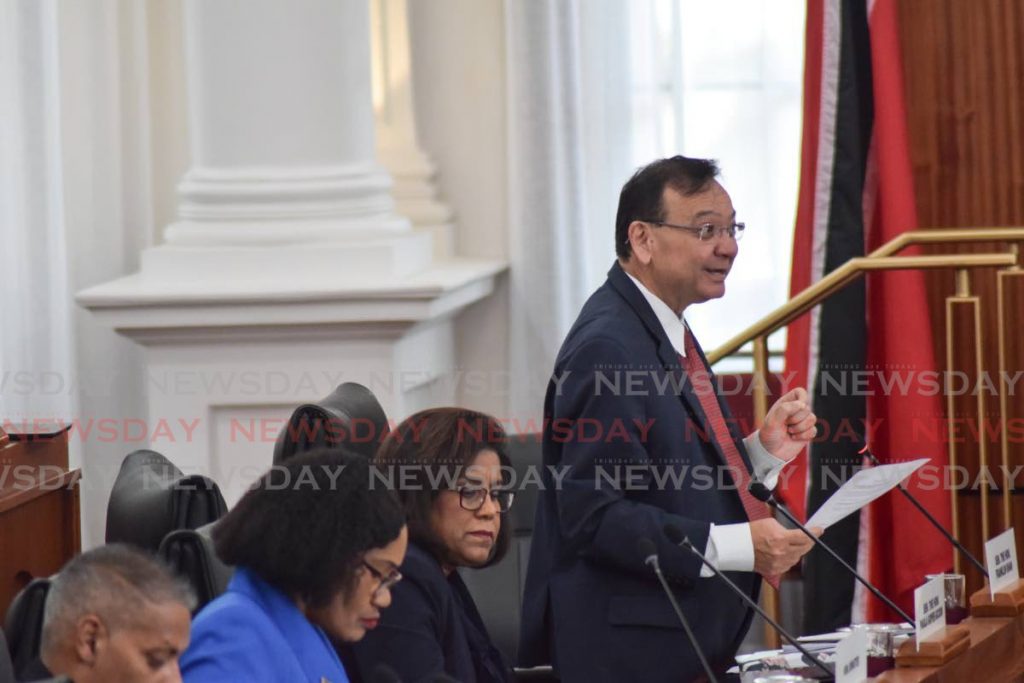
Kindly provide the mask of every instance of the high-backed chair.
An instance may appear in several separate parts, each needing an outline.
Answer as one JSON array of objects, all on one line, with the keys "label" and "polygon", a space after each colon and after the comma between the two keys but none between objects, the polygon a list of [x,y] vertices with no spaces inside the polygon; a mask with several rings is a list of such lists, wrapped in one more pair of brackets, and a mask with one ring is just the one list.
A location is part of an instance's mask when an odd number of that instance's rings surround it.
[{"label": "high-backed chair", "polygon": [[316,403],[301,405],[294,411],[286,426],[282,430],[275,445],[273,461],[279,463],[292,456],[315,448],[340,445],[369,458],[373,457],[380,442],[389,431],[386,415],[380,403],[369,389],[358,383],[348,382],[340,385],[329,395]]},{"label": "high-backed chair", "polygon": [[51,579],[40,577],[33,580],[15,596],[6,613],[3,626],[15,680],[19,680],[24,676],[26,668],[39,656],[45,603],[51,584]]},{"label": "high-backed chair", "polygon": [[530,468],[538,470],[542,465],[540,434],[522,434],[509,436],[508,454],[516,475],[515,499],[507,520],[512,526],[512,537],[508,554],[497,564],[482,570],[462,570],[462,576],[480,612],[492,640],[510,662],[516,662],[521,607],[538,494],[535,473],[524,487],[520,485]]},{"label": "high-backed chair", "polygon": [[106,543],[124,542],[155,552],[166,535],[176,529],[194,529],[217,520],[227,512],[226,504],[217,484],[203,475],[186,476],[164,456],[152,450],[138,450],[125,457],[111,492],[107,512]]},{"label": "high-backed chair", "polygon": [[212,523],[194,530],[188,529],[175,530],[166,536],[160,545],[158,553],[176,573],[188,580],[197,597],[197,611],[225,591],[233,573],[233,567],[222,562],[216,554],[211,537],[211,532],[216,523]]},{"label": "high-backed chair", "polygon": [[13,665],[5,636],[3,630],[0,630],[0,683],[15,683],[15,679]]}]

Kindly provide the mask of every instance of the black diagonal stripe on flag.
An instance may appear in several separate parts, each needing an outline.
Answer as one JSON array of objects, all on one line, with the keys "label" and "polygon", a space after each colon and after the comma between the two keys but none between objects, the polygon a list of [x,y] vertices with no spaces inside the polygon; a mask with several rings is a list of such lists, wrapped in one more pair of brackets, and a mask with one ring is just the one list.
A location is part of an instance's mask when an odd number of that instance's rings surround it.
[{"label": "black diagonal stripe on flag", "polygon": [[[809,0],[807,14],[803,145],[791,288],[793,296],[846,262],[917,226],[903,96],[895,0]],[[877,373],[934,371],[930,323],[921,273],[905,271],[873,275],[852,285],[790,325],[785,364],[793,382],[810,387],[814,409],[820,422],[819,436],[782,480],[781,495],[799,512],[813,513],[861,463],[857,450],[867,442],[883,462],[926,457],[937,467],[947,463],[941,444],[920,438],[913,422],[942,416],[938,397],[918,387],[899,396],[877,390],[877,380],[867,392],[854,378]],[[928,573],[940,572],[949,565],[950,549],[901,497],[890,494],[828,529],[825,540],[906,610],[912,610],[912,591]],[[872,597],[869,601],[858,584],[829,557],[814,550],[805,560],[804,633],[832,631],[853,621],[892,619],[894,615]],[[912,479],[909,485],[930,510],[948,525],[950,515],[948,491],[926,489]]]},{"label": "black diagonal stripe on flag", "polygon": [[[812,514],[852,473],[861,460],[857,453],[863,441],[862,432],[851,439],[850,427],[861,431],[866,412],[864,397],[848,390],[848,379],[864,367],[866,351],[865,292],[864,280],[858,280],[821,304],[818,323],[819,345],[818,367],[812,393],[813,407],[828,437],[809,448],[808,513]],[[864,255],[863,197],[873,116],[870,51],[862,48],[869,44],[866,8],[863,2],[842,2],[839,17],[839,67],[836,80],[838,95],[835,112],[835,147],[823,270],[829,273],[852,258]],[[832,558],[819,548],[813,549],[804,562],[805,609],[803,628],[806,633],[828,632],[849,624],[855,580]],[[860,515],[853,514],[829,529],[827,541],[848,563],[856,564]]]}]

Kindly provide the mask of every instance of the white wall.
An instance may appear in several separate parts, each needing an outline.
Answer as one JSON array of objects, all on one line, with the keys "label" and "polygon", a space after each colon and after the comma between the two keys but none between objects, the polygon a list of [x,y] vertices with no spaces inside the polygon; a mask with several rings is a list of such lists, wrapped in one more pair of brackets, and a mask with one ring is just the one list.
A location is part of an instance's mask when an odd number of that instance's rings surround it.
[{"label": "white wall", "polygon": [[152,181],[154,243],[161,243],[164,229],[176,219],[178,182],[189,166],[190,158],[187,112],[187,92],[183,48],[183,13],[182,0],[160,0],[147,3],[149,51],[149,85],[151,121]]},{"label": "white wall", "polygon": [[[455,210],[457,254],[468,256],[508,258],[506,150],[506,97],[504,63],[504,9],[502,0],[409,0],[416,118],[421,145],[438,165],[440,196]],[[458,399],[461,404],[505,418],[508,411],[508,280],[502,280],[496,294],[463,312],[457,324],[457,360],[463,373]]]},{"label": "white wall", "polygon": [[[138,40],[140,23],[145,21],[145,4],[105,0],[80,0],[58,3],[62,174],[66,233],[68,237],[69,299],[79,290],[137,270],[140,250],[149,243],[153,224],[149,178],[147,62],[144,46]],[[82,543],[86,548],[103,542],[106,504],[114,477],[125,454],[145,444],[124,440],[125,430],[135,430],[147,412],[141,350],[72,303],[75,371],[68,380],[75,394],[78,425],[70,434],[72,463],[83,468],[81,491]]]}]

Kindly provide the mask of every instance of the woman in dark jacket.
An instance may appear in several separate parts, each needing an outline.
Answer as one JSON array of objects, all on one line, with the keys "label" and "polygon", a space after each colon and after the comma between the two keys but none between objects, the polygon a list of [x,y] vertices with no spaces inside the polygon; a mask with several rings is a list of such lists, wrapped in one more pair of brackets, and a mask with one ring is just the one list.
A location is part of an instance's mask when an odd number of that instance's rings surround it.
[{"label": "woman in dark jacket", "polygon": [[406,513],[410,541],[406,558],[400,569],[404,581],[392,588],[392,603],[376,630],[351,647],[351,654],[366,681],[383,665],[392,668],[403,682],[433,681],[441,673],[464,683],[506,683],[512,672],[490,639],[478,611],[457,569],[461,567],[480,568],[499,562],[509,547],[509,529],[503,518],[511,506],[513,493],[505,488],[510,465],[506,452],[504,431],[496,419],[474,411],[455,408],[437,408],[416,413],[395,428],[383,442],[375,460],[377,475],[395,488]]}]

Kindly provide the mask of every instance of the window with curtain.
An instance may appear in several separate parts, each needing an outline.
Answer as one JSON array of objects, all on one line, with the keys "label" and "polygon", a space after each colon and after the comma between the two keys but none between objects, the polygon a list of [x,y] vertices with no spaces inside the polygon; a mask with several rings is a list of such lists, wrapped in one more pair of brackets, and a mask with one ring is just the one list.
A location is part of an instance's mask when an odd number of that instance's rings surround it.
[{"label": "window with curtain", "polygon": [[[631,159],[634,166],[677,153],[718,159],[722,172],[722,183],[731,195],[738,219],[748,224],[724,298],[692,308],[686,315],[707,349],[718,346],[788,299],[790,264],[799,175],[805,6],[804,0],[725,0],[713,3],[702,0],[638,0],[629,4],[632,93]],[[723,361],[716,370],[750,369],[750,359],[736,358]],[[769,350],[781,351],[785,344],[784,330],[770,337]],[[772,360],[772,368],[781,368],[781,357]]]}]

